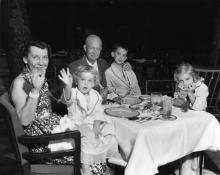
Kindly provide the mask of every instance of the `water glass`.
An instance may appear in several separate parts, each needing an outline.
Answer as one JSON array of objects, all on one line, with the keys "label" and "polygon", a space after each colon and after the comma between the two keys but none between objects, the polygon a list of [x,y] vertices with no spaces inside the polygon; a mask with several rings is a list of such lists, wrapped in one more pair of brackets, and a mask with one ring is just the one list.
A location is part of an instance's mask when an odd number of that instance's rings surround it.
[{"label": "water glass", "polygon": [[170,97],[166,96],[163,98],[163,110],[162,115],[164,119],[168,119],[171,115],[172,111],[172,99]]},{"label": "water glass", "polygon": [[189,105],[187,100],[184,100],[186,101],[182,104],[181,109],[182,112],[187,112],[188,110]]},{"label": "water glass", "polygon": [[158,92],[154,92],[156,93],[151,93],[151,102],[153,111],[156,112],[156,111],[159,105],[160,107],[162,103],[162,94]]},{"label": "water glass", "polygon": [[163,109],[162,116],[164,119],[168,119],[171,115],[172,111],[172,105],[163,105]]}]

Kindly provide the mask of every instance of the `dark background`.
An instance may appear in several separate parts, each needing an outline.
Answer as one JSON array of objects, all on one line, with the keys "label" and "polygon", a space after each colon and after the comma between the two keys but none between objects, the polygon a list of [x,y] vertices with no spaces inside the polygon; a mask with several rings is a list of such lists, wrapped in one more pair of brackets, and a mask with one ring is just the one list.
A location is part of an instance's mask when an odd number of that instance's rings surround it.
[{"label": "dark background", "polygon": [[70,50],[74,48],[81,48],[86,34],[91,33],[96,33],[100,35],[106,48],[110,48],[115,41],[122,40],[127,42],[130,49],[130,53],[133,52],[141,57],[153,57],[159,51],[174,51],[184,55],[185,59],[197,62],[199,60],[205,63],[207,57],[210,53],[212,49],[212,43],[216,26],[216,15],[217,9],[214,0],[177,1],[169,0],[165,1],[161,0],[138,0],[134,1],[130,0],[95,0],[91,1],[63,0],[27,0],[27,9],[31,32],[34,39],[42,40],[51,44],[54,52],[61,50]]}]

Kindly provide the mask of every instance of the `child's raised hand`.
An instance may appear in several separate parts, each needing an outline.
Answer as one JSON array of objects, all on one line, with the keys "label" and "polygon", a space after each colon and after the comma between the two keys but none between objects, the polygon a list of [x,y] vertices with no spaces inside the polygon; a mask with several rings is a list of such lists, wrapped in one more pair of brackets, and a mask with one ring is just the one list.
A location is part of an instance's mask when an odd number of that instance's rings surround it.
[{"label": "child's raised hand", "polygon": [[60,75],[58,75],[59,79],[66,85],[68,86],[72,86],[73,80],[72,76],[69,70],[69,69],[68,67],[66,72],[65,69],[63,69],[60,71]]}]

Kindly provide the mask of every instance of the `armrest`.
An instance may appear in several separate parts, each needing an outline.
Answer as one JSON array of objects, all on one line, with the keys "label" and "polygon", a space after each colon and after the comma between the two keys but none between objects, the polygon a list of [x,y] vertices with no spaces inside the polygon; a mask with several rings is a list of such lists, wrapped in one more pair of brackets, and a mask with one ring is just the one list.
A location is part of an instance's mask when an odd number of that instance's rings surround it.
[{"label": "armrest", "polygon": [[81,135],[80,136],[80,131],[76,130],[72,131],[69,131],[61,133],[51,134],[47,134],[39,136],[24,136],[26,135],[20,136],[18,138],[19,142],[25,145],[27,145],[35,143],[40,143],[40,144],[44,143],[48,143],[50,141],[55,140],[59,140],[64,139],[71,138],[75,140],[76,140],[76,145],[74,146],[77,146],[77,143],[80,143]]},{"label": "armrest", "polygon": [[19,142],[24,145],[29,146],[27,145],[38,143],[38,144],[47,143],[52,140],[59,140],[64,139],[71,138],[75,140],[75,147],[72,149],[59,151],[49,152],[51,151],[45,152],[26,152],[22,154],[23,158],[29,161],[34,161],[39,159],[50,158],[54,158],[63,156],[68,155],[72,155],[74,156],[76,161],[80,161],[80,156],[81,138],[80,131],[76,130],[72,131],[69,131],[61,133],[51,134],[47,134],[40,136],[24,136],[26,135],[20,136],[18,138]]},{"label": "armrest", "polygon": [[65,156],[74,155],[76,154],[76,149],[72,148],[74,149],[66,150],[59,151],[49,152],[50,151],[46,152],[26,152],[22,154],[23,158],[29,161],[30,161],[34,162],[32,161],[48,158],[53,158]]}]

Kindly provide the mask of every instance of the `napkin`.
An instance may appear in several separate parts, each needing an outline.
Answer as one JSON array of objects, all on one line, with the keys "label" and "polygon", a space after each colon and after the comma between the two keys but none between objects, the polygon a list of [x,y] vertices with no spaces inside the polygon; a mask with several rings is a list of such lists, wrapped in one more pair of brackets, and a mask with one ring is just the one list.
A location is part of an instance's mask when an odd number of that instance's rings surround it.
[{"label": "napkin", "polygon": [[73,147],[72,143],[69,141],[68,143],[68,140],[64,141],[60,140],[62,141],[59,140],[59,142],[55,141],[50,141],[49,145],[48,143],[48,148],[49,148],[51,152],[55,151],[66,150],[74,148]]}]

